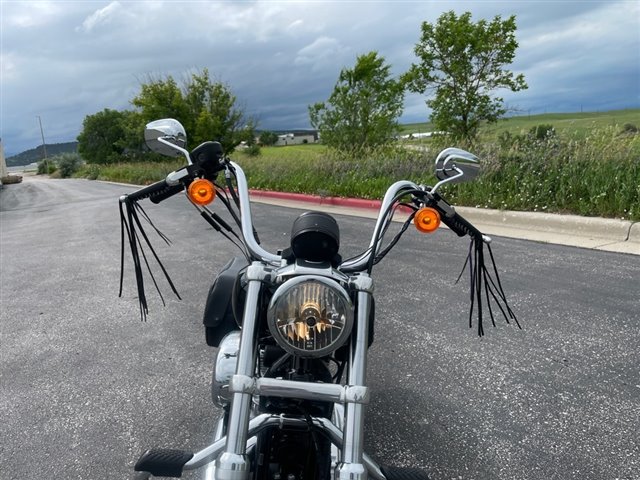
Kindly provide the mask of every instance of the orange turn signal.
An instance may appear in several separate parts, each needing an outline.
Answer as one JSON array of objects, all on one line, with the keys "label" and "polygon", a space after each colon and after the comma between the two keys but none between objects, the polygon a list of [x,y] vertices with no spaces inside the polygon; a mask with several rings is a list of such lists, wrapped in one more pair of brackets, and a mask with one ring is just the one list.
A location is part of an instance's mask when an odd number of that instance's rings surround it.
[{"label": "orange turn signal", "polygon": [[210,204],[215,199],[215,189],[213,183],[206,179],[196,179],[188,186],[188,197],[196,204],[202,206]]},{"label": "orange turn signal", "polygon": [[437,210],[429,207],[425,207],[417,211],[414,218],[414,224],[418,231],[425,233],[431,233],[438,229],[441,222],[440,215]]}]

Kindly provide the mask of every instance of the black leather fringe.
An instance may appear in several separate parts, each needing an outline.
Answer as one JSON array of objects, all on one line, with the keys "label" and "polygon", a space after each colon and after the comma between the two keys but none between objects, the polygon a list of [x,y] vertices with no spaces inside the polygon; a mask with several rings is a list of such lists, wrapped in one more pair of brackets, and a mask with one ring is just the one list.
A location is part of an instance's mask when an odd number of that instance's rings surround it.
[{"label": "black leather fringe", "polygon": [[154,276],[144,249],[145,243],[151,252],[172,290],[179,300],[181,298],[168,273],[153,248],[140,220],[139,213],[165,243],[170,245],[170,241],[152,222],[142,207],[135,201],[125,198],[119,205],[120,209],[121,231],[121,260],[119,298],[122,296],[124,273],[125,243],[125,232],[129,245],[134,266],[134,271],[136,280],[141,320],[145,322],[148,311],[148,306],[144,283],[144,277],[142,265],[143,261],[150,277],[164,305],[165,301]]},{"label": "black leather fringe", "polygon": [[[488,310],[492,325],[496,326],[492,303],[498,307],[502,315],[508,324],[513,320],[519,328],[522,328],[517,318],[508,304],[497,270],[494,257],[489,244],[484,242],[482,234],[477,231],[469,234],[471,238],[468,255],[462,270],[456,282],[460,280],[465,270],[469,267],[470,289],[470,295],[469,328],[473,328],[473,318],[474,310],[477,310],[477,327],[479,336],[484,336],[483,313],[486,317],[486,311],[483,311],[483,305]],[[486,246],[491,260],[492,271],[486,267],[484,246]],[[483,295],[486,302],[483,304]]]}]

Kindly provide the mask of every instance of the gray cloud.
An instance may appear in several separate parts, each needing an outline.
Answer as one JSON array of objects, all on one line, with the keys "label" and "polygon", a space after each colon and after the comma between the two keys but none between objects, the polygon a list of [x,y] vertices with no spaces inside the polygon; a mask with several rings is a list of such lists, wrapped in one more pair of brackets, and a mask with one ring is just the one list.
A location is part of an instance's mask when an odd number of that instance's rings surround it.
[{"label": "gray cloud", "polygon": [[[503,92],[504,101],[524,111],[537,112],[622,108],[640,105],[640,19],[640,8],[636,1],[526,1],[316,2],[226,2],[128,1],[75,1],[1,2],[2,24],[0,114],[2,142],[8,154],[17,153],[40,143],[36,115],[42,116],[47,142],[71,141],[79,134],[84,116],[106,108],[131,108],[129,103],[147,76],[170,74],[179,79],[189,71],[206,67],[218,78],[230,85],[249,113],[259,117],[262,128],[292,128],[308,126],[307,105],[328,98],[341,68],[353,65],[357,55],[376,50],[388,60],[396,74],[404,72],[414,60],[413,48],[419,37],[421,21],[435,21],[444,10],[471,11],[475,19],[516,14],[520,47],[512,70],[525,73],[530,89],[520,93]],[[403,121],[424,121],[429,116],[421,96],[407,95]]]}]

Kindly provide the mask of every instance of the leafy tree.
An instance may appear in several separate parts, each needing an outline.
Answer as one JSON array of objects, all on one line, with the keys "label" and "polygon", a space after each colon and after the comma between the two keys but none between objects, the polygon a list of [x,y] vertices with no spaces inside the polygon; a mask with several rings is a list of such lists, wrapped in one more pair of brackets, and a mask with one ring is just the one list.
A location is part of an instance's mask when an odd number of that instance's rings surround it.
[{"label": "leafy tree", "polygon": [[208,140],[216,140],[220,142],[227,153],[232,151],[242,141],[253,141],[252,134],[255,122],[246,117],[244,110],[237,105],[237,100],[227,85],[220,82],[215,82],[210,79],[208,70],[204,69],[200,74],[196,73],[192,74],[191,79],[185,84],[185,95],[190,114],[199,119],[194,130],[195,145]]},{"label": "leafy tree", "polygon": [[185,102],[182,90],[171,76],[167,76],[165,79],[149,77],[146,83],[142,83],[140,93],[130,102],[139,109],[140,117],[145,124],[149,122],[163,118],[175,118],[184,124],[190,117]]},{"label": "leafy tree", "polygon": [[276,144],[278,139],[278,135],[276,133],[269,131],[262,131],[259,137],[259,143],[265,146],[272,146]]},{"label": "leafy tree", "polygon": [[446,131],[457,137],[471,138],[475,136],[482,121],[495,122],[505,111],[502,98],[490,96],[493,91],[502,88],[518,91],[528,87],[522,74],[516,76],[503,67],[513,62],[518,44],[515,38],[516,24],[514,15],[505,20],[498,15],[490,22],[483,20],[474,23],[471,19],[471,13],[467,12],[458,17],[452,10],[439,16],[436,24],[423,22],[420,42],[416,44],[414,51],[419,60],[403,77],[410,91],[421,93],[429,92],[433,95],[425,102],[432,110],[431,120],[438,130]]},{"label": "leafy tree", "polygon": [[[120,122],[123,133],[122,137],[115,142],[115,146],[122,151],[122,156],[127,160],[134,161],[143,159],[147,161],[150,157],[146,154],[148,151],[144,141],[144,128],[146,123],[143,119],[140,113],[135,111],[126,110],[120,112],[122,116]],[[158,160],[163,159],[159,155]]]},{"label": "leafy tree", "polygon": [[252,146],[257,144],[256,125],[251,119],[244,127],[243,129],[238,131],[238,138],[242,141],[246,143],[247,145]]},{"label": "leafy tree", "polygon": [[374,51],[358,56],[354,68],[342,70],[332,93],[327,102],[322,102],[309,106],[310,123],[319,130],[322,141],[328,145],[344,151],[353,152],[390,142],[399,129],[397,120],[402,113],[404,92],[402,81],[391,78],[390,66],[385,64],[385,59]]},{"label": "leafy tree", "polygon": [[[144,126],[151,121],[168,117],[175,118],[183,124],[187,132],[190,146],[194,147],[207,140],[219,140],[227,153],[231,152],[242,140],[248,143],[255,143],[255,121],[245,116],[243,109],[237,106],[236,98],[227,85],[211,80],[208,72],[205,68],[201,73],[194,73],[184,81],[181,86],[170,76],[163,78],[149,78],[131,102],[136,107],[136,111],[119,111],[107,109],[85,118],[82,131],[78,138],[78,151],[88,163],[111,163],[122,159],[135,160],[142,158],[142,154],[147,151],[144,145]],[[157,157],[146,153],[145,159]]]},{"label": "leafy tree", "polygon": [[138,107],[140,116],[144,123],[167,117],[175,118],[182,123],[186,130],[190,146],[196,146],[205,141],[210,140],[220,141],[225,151],[229,154],[244,138],[248,125],[254,126],[252,119],[247,119],[243,109],[237,105],[237,99],[226,84],[212,80],[206,68],[200,72],[191,74],[180,87],[171,76],[161,79],[150,79],[141,86],[141,91],[132,101],[133,105]]},{"label": "leafy tree", "polygon": [[83,130],[77,138],[78,142],[78,152],[87,163],[106,164],[119,161],[124,152],[124,148],[121,142],[127,134],[123,121],[126,117],[125,113],[115,110],[105,109],[94,114],[86,116],[83,122]]}]

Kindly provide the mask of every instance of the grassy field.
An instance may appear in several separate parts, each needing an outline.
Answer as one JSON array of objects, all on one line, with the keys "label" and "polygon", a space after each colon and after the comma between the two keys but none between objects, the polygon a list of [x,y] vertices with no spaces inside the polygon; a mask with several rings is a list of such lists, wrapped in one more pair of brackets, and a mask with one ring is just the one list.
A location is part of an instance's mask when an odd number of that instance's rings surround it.
[{"label": "grassy field", "polygon": [[558,133],[580,137],[587,135],[592,131],[608,127],[622,126],[626,124],[633,124],[640,128],[640,109],[628,109],[605,112],[575,113],[564,113],[523,116],[500,120],[497,124],[484,127],[483,134],[488,136],[497,135],[505,131],[527,131],[536,125],[547,124],[552,125]]},{"label": "grassy field", "polygon": [[[513,134],[525,132],[538,125],[545,124],[552,124],[558,133],[569,134],[575,134],[579,136],[583,136],[594,129],[610,126],[623,125],[629,123],[640,127],[640,109],[626,109],[603,112],[594,112],[554,113],[511,117],[499,120],[496,124],[486,125],[482,128],[482,136],[486,138],[493,138],[503,132],[508,131]],[[433,125],[428,122],[401,125],[401,134],[405,134],[434,131]]]},{"label": "grassy field", "polygon": [[[625,130],[624,124],[632,124],[640,128],[640,109],[609,112],[582,114],[551,114],[511,118],[484,129],[479,140],[472,145],[454,145],[474,151],[485,163],[484,174],[474,183],[446,186],[443,194],[455,204],[511,210],[570,213],[584,215],[640,220],[640,134]],[[407,179],[426,184],[434,184],[433,160],[441,148],[449,146],[446,138],[440,137],[421,141],[421,150],[408,149],[400,144],[384,149],[378,149],[355,159],[346,157],[321,145],[308,145],[262,148],[260,156],[249,156],[240,150],[231,156],[245,169],[251,188],[359,198],[381,198],[389,185],[398,180]],[[143,184],[159,180],[181,164],[174,162],[160,164],[154,163],[125,164],[100,167],[93,165],[85,167],[80,176]],[[537,138],[529,133],[531,128],[541,124],[552,125],[556,133],[547,137]],[[424,131],[427,124],[414,124],[405,130]]]},{"label": "grassy field", "polygon": [[414,123],[404,124],[400,125],[400,134],[402,135],[414,133],[419,133],[430,132],[436,130],[432,123],[428,122],[423,122],[421,123]]}]

